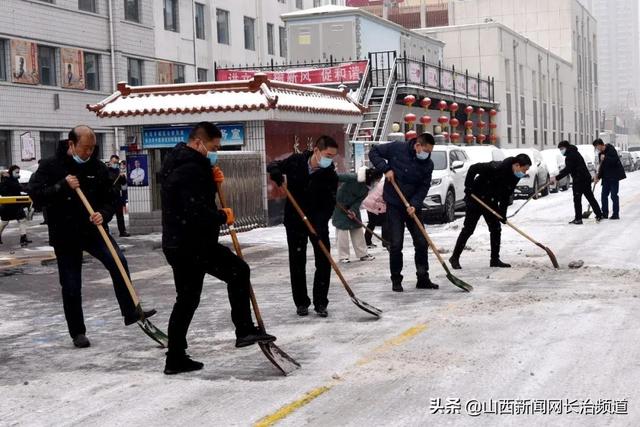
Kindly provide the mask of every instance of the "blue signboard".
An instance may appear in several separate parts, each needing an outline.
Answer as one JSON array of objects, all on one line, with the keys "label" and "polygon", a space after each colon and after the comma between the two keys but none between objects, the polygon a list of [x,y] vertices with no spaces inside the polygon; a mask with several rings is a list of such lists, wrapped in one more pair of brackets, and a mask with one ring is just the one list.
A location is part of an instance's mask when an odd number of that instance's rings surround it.
[{"label": "blue signboard", "polygon": [[164,127],[144,128],[143,133],[143,142],[142,147],[143,149],[156,148],[172,148],[178,143],[187,141],[191,127],[185,126],[179,127]]},{"label": "blue signboard", "polygon": [[[192,127],[188,126],[177,126],[173,127],[162,127],[144,128],[143,133],[143,149],[156,148],[172,148],[177,144],[181,142],[186,142]],[[221,146],[236,146],[244,144],[244,124],[218,124],[217,126],[222,133]]]}]

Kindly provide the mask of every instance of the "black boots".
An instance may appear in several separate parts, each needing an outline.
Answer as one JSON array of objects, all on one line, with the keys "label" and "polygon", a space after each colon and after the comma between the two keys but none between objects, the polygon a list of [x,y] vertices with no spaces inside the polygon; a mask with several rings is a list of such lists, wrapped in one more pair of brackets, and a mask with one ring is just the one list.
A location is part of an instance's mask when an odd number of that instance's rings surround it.
[{"label": "black boots", "polygon": [[417,289],[439,289],[439,285],[436,284],[432,282],[428,276],[418,278],[416,286]]},{"label": "black boots", "polygon": [[454,254],[449,260],[450,263],[452,268],[456,270],[460,270],[461,268],[461,266],[459,262],[459,256],[457,256]]},{"label": "black boots", "polygon": [[[130,325],[135,323],[142,319],[138,318],[137,313],[135,317],[131,317],[125,318],[125,325],[129,326]],[[154,309],[142,312],[144,313],[144,319],[149,318],[156,314],[158,312]]]},{"label": "black boots", "polygon": [[204,364],[193,360],[188,355],[184,353],[180,354],[174,354],[167,352],[166,364],[165,365],[164,374],[168,375],[172,375],[180,373],[184,373],[199,370],[203,368]]},{"label": "black boots", "polygon": [[307,316],[309,313],[308,308],[304,306],[298,306],[296,311],[298,316]]},{"label": "black boots", "polygon": [[261,331],[254,326],[248,330],[246,334],[241,336],[237,336],[235,347],[239,348],[249,346],[259,342],[263,343],[267,343],[275,341],[276,337]]},{"label": "black boots", "polygon": [[328,314],[326,306],[318,306],[314,308],[319,317],[323,317],[324,318],[328,317]]},{"label": "black boots", "polygon": [[492,259],[490,263],[490,267],[507,268],[511,268],[511,265],[503,262],[499,259]]},{"label": "black boots", "polygon": [[583,223],[582,219],[575,219],[571,221],[570,220],[569,224],[580,225],[584,224]]},{"label": "black boots", "polygon": [[26,233],[25,235],[21,235],[20,240],[20,246],[22,247],[26,247],[28,244],[33,243],[32,241],[28,239]]},{"label": "black boots", "polygon": [[398,278],[391,278],[392,282],[392,291],[395,292],[403,292],[402,281],[402,276]]},{"label": "black boots", "polygon": [[85,334],[77,334],[73,339],[73,343],[75,347],[80,348],[85,348],[90,347],[90,342],[86,336]]}]

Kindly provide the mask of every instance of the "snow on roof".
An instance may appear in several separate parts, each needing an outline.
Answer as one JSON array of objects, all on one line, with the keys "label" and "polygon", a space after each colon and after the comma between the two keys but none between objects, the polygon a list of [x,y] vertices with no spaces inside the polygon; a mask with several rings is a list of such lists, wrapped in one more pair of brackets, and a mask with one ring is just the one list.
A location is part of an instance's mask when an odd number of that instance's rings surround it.
[{"label": "snow on roof", "polygon": [[265,74],[257,74],[250,80],[146,86],[131,87],[123,83],[118,83],[118,91],[96,104],[86,106],[100,118],[117,117],[173,115],[218,112],[247,112],[265,110],[284,111],[313,114],[360,116],[365,108],[347,96],[346,90],[333,89],[268,80]]},{"label": "snow on roof", "polygon": [[307,9],[286,13],[281,15],[282,18],[291,18],[316,14],[330,13],[343,12],[357,12],[361,9],[354,7],[335,5],[325,5],[314,8]]}]

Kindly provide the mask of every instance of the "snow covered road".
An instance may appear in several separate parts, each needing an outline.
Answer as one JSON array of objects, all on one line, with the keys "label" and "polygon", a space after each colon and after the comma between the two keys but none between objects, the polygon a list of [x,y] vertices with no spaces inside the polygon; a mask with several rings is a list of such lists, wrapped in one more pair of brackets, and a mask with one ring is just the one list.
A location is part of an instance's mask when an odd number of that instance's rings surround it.
[{"label": "snow covered road", "polygon": [[[333,275],[328,318],[297,318],[290,294],[284,229],[279,227],[240,234],[268,330],[278,336],[277,344],[300,362],[304,367],[285,379],[267,361],[257,347],[235,350],[225,286],[211,278],[206,279],[202,301],[190,330],[190,353],[206,365],[201,372],[169,378],[162,374],[165,353],[134,327],[123,328],[106,272],[94,260],[85,265],[84,307],[91,349],[74,350],[66,332],[55,267],[26,268],[0,281],[0,425],[250,425],[255,423],[289,425],[513,425],[640,426],[640,298],[640,173],[633,173],[621,185],[621,221],[596,224],[593,217],[580,226],[567,225],[573,211],[570,191],[530,202],[512,221],[554,251],[562,267],[556,272],[544,252],[507,227],[503,228],[502,258],[515,267],[508,270],[489,269],[489,234],[482,220],[460,261],[464,269],[454,273],[476,287],[470,295],[449,284],[434,257],[430,255],[432,277],[441,290],[415,290],[410,237],[405,238],[405,293],[391,293],[388,277],[388,256],[380,249],[372,251],[376,261],[341,265],[347,279],[359,297],[385,311],[377,321],[354,306]],[[126,253],[134,273],[135,285],[145,301],[159,310],[154,323],[165,329],[175,295],[172,276],[160,251],[132,238]],[[426,228],[448,258],[463,221]],[[611,401],[607,415],[588,415],[592,406],[588,402]],[[520,410],[535,415],[486,414],[501,401],[504,412]],[[583,259],[584,268],[568,270],[568,262]],[[563,415],[556,414],[559,399]],[[478,412],[476,401],[486,406]]]}]

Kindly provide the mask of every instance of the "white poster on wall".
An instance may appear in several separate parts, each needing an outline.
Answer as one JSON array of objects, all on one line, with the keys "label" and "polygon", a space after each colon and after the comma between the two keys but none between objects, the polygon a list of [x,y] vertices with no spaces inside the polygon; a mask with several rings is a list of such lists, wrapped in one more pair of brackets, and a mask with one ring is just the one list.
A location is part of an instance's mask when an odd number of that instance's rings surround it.
[{"label": "white poster on wall", "polygon": [[20,135],[21,153],[21,161],[30,161],[35,160],[36,156],[35,149],[35,142],[32,137],[30,132],[26,132]]}]

